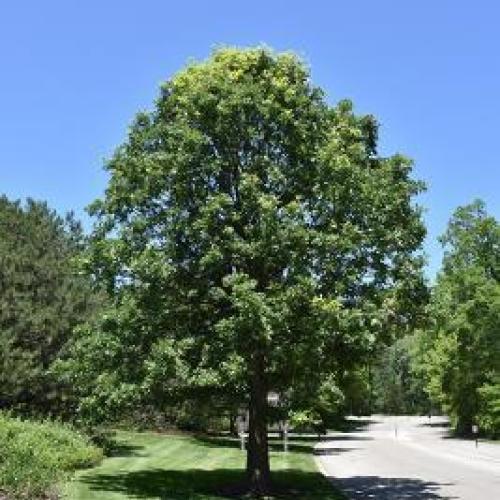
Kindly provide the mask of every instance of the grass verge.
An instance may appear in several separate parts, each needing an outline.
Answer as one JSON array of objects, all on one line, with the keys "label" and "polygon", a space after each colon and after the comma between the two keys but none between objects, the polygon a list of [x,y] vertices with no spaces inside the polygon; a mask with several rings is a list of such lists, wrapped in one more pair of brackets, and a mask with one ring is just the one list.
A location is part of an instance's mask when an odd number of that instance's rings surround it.
[{"label": "grass verge", "polygon": [[[240,451],[238,440],[226,438],[196,437],[147,433],[118,432],[117,437],[117,448],[114,456],[107,459],[98,467],[81,473],[67,486],[65,498],[69,500],[122,500],[127,498],[175,500],[212,500],[227,498],[221,493],[226,487],[240,483],[244,478],[245,453]],[[271,462],[273,482],[279,491],[284,491],[278,498],[295,498],[315,500],[339,500],[344,498],[317,470],[312,453],[314,441],[309,439],[290,440],[289,452],[284,454],[279,443],[271,442]]]}]

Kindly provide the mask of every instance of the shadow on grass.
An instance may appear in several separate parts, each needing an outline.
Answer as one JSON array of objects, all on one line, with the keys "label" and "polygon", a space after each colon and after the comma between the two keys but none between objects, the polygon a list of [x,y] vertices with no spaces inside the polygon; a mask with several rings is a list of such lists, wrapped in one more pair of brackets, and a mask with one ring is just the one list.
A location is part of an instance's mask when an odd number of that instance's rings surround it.
[{"label": "shadow on grass", "polygon": [[91,432],[90,433],[92,443],[102,449],[106,457],[124,457],[143,456],[143,453],[144,447],[139,445],[129,443],[124,439],[119,437],[115,431],[111,430],[103,430],[105,431]]},{"label": "shadow on grass", "polygon": [[[343,451],[350,451],[357,448],[341,448],[331,447],[333,448],[314,447],[317,443],[341,441],[363,441],[372,440],[372,437],[364,436],[355,436],[339,434],[323,436],[321,438],[309,436],[291,435],[289,439],[288,448],[290,452],[320,455],[332,455],[341,453]],[[239,439],[227,436],[202,435],[201,434],[194,437],[199,445],[211,448],[228,448],[239,449],[241,444]],[[284,452],[283,441],[277,438],[271,438],[268,443],[269,447],[269,451],[275,453]]]},{"label": "shadow on grass", "polygon": [[[220,436],[219,437],[204,435],[196,435],[195,438],[199,445],[211,448],[240,448],[241,444],[239,439],[230,437]],[[318,438],[310,438],[300,437],[303,439],[297,439],[296,436],[290,436],[288,446],[288,450],[292,452],[305,453],[310,453],[313,449],[314,445],[318,442]],[[283,441],[277,438],[270,438],[268,444],[270,452],[283,452]]]},{"label": "shadow on grass", "polygon": [[[155,498],[166,500],[198,500],[232,498],[243,498],[239,495],[229,493],[233,484],[237,491],[244,480],[244,471],[229,469],[205,470],[196,469],[182,470],[172,470],[152,469],[112,474],[99,474],[82,477],[81,481],[87,484],[91,491],[98,492],[120,493],[127,497],[140,499]],[[352,499],[401,500],[450,500],[457,497],[444,496],[439,493],[439,489],[444,483],[429,482],[407,478],[386,478],[378,476],[357,476],[334,482]],[[273,476],[273,483],[278,493],[272,498],[294,498],[306,500],[339,500],[343,498],[317,473],[291,469],[284,471],[274,471]]]},{"label": "shadow on grass", "polygon": [[240,445],[240,440],[237,438],[226,436],[206,435],[202,434],[198,434],[193,436],[199,445],[204,446],[210,448],[238,448]]},{"label": "shadow on grass", "polygon": [[[227,493],[234,484],[236,490],[243,482],[245,477],[243,470],[229,469],[203,470],[199,469],[177,470],[149,469],[150,470],[135,471],[112,474],[99,474],[83,476],[80,480],[89,486],[91,491],[98,492],[120,493],[128,497],[141,499],[152,498],[175,500],[194,500],[222,498],[243,498],[236,494]],[[296,498],[314,500],[340,500],[341,498],[328,482],[318,473],[290,469],[285,471],[275,471],[272,476],[273,484],[278,492],[273,498]]]},{"label": "shadow on grass", "polygon": [[[305,434],[301,434],[289,433],[289,438],[291,441],[298,442],[310,443],[312,444],[316,443],[326,437],[324,434],[319,435]],[[270,440],[279,440],[279,438],[273,438]]]},{"label": "shadow on grass", "polygon": [[340,480],[334,480],[334,483],[339,485],[349,498],[353,499],[400,500],[449,500],[459,498],[454,496],[445,496],[439,493],[440,486],[448,485],[451,483],[444,483],[428,482],[416,479],[404,478],[385,478],[377,476],[356,476]]},{"label": "shadow on grass", "polygon": [[107,444],[106,455],[108,457],[134,457],[147,456],[143,452],[145,448],[142,446],[132,445],[123,441],[113,440]]}]

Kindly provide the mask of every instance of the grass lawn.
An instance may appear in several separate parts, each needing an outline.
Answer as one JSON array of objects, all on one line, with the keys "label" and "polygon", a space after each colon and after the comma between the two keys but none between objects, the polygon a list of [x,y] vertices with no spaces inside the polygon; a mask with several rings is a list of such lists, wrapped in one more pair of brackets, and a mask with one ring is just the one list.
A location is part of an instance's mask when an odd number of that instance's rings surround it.
[{"label": "grass lawn", "polygon": [[[222,488],[241,482],[244,477],[245,453],[239,450],[239,442],[233,439],[168,435],[145,433],[119,432],[117,436],[117,450],[113,457],[108,458],[98,467],[80,472],[74,481],[67,485],[65,498],[72,500],[121,500],[127,498],[152,499],[212,500],[224,498],[220,493]],[[271,463],[274,484],[290,491],[283,498],[339,500],[344,498],[317,470],[312,453],[313,440],[295,437],[290,443],[290,452],[282,453],[280,443],[271,443]]]}]

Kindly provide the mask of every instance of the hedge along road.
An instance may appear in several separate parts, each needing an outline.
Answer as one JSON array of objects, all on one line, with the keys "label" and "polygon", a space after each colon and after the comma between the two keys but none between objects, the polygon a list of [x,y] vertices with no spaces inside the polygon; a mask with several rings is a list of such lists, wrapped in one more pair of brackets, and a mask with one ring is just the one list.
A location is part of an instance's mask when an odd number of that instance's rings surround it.
[{"label": "hedge along road", "polygon": [[409,499],[441,499],[492,500],[500,497],[500,444],[479,442],[477,449],[473,440],[454,439],[448,436],[447,421],[444,417],[399,417],[375,416],[364,421],[359,419],[353,432],[329,435],[327,440],[319,444],[316,449],[317,461],[324,474],[337,484],[352,499],[402,500]]}]

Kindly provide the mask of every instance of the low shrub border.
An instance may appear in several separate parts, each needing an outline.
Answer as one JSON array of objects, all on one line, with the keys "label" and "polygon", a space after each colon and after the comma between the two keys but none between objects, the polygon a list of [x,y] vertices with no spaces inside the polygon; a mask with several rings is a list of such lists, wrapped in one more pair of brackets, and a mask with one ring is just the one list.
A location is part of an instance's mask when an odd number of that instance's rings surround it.
[{"label": "low shrub border", "polygon": [[102,451],[90,443],[89,439],[68,425],[50,421],[40,422],[23,420],[0,413],[0,500],[7,499],[50,499],[58,497],[59,485],[65,480],[69,478],[72,472],[79,468],[87,467],[97,464],[102,458]]}]

